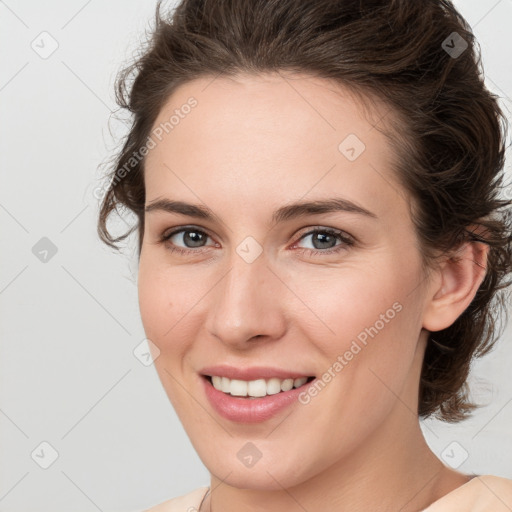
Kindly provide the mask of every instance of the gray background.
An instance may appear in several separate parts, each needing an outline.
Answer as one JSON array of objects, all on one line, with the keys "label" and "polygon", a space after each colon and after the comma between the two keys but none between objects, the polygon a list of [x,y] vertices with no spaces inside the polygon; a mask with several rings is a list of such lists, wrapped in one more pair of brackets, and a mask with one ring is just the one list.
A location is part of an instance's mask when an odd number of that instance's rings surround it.
[{"label": "gray background", "polygon": [[[98,241],[95,229],[98,202],[93,191],[100,185],[101,170],[98,166],[113,152],[124,129],[120,122],[108,119],[114,106],[113,81],[118,68],[131,57],[153,16],[155,2],[130,0],[55,0],[47,2],[0,0],[0,42],[2,46],[0,74],[0,156],[1,160],[0,217],[2,232],[0,275],[1,339],[0,370],[0,511],[136,511],[208,483],[208,474],[191,445],[167,399],[153,367],[142,364],[132,353],[145,337],[138,311],[135,237],[131,238],[123,254],[116,254]],[[474,365],[471,380],[473,396],[490,404],[468,421],[453,426],[430,420],[421,424],[430,447],[439,457],[466,473],[491,474],[512,478],[512,383],[509,370],[512,360],[512,329],[510,324],[495,351]],[[502,104],[510,120],[512,87],[512,0],[468,0],[455,2],[473,28],[481,45],[488,87],[502,97]],[[53,255],[50,248],[44,263],[33,253],[48,248],[48,238],[58,251]],[[47,441],[59,455],[46,470],[40,466],[52,463],[52,449],[40,444]],[[50,56],[46,55],[56,43],[58,47]],[[511,156],[506,171],[511,175]]]}]

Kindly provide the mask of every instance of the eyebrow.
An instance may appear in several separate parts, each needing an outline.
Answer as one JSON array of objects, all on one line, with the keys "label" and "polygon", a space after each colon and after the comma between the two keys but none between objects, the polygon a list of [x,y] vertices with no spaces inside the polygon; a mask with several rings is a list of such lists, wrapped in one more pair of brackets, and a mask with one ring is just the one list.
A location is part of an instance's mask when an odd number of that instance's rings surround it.
[{"label": "eyebrow", "polygon": [[[278,223],[303,216],[339,212],[346,212],[359,214],[369,218],[377,219],[377,215],[363,207],[343,198],[331,198],[326,199],[292,203],[281,207],[272,213],[272,223]],[[219,217],[210,209],[203,205],[194,204],[162,198],[154,201],[145,206],[145,212],[160,211],[181,214],[187,216],[210,221],[220,221]]]}]

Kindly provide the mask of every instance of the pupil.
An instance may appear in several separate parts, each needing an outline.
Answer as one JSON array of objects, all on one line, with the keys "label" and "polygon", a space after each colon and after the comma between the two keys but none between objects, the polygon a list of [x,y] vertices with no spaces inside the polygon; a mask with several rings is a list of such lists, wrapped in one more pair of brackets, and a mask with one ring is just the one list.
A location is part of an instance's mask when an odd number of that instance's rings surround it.
[{"label": "pupil", "polygon": [[185,237],[190,241],[191,241],[191,246],[194,247],[200,246],[201,242],[202,242],[201,238],[202,238],[200,233],[192,231],[189,231],[185,233]]},{"label": "pupil", "polygon": [[[326,243],[326,238],[327,240],[330,238],[334,238],[332,235],[323,233],[317,233],[316,236],[317,237],[321,238],[320,243],[320,247],[316,247],[319,248],[331,248],[332,246],[327,247],[323,246],[322,247],[322,243]],[[314,236],[314,240],[315,242],[315,238]]]}]

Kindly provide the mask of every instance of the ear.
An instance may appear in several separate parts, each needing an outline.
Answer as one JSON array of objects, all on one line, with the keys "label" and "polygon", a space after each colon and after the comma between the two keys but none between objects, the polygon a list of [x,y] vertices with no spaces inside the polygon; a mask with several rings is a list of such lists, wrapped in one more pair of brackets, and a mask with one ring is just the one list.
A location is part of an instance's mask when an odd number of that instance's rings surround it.
[{"label": "ear", "polygon": [[441,265],[437,272],[436,278],[432,280],[432,290],[425,309],[423,319],[423,326],[426,330],[434,332],[447,328],[464,312],[473,299],[486,274],[489,246],[481,242],[470,241],[462,244],[456,252],[448,257]]}]

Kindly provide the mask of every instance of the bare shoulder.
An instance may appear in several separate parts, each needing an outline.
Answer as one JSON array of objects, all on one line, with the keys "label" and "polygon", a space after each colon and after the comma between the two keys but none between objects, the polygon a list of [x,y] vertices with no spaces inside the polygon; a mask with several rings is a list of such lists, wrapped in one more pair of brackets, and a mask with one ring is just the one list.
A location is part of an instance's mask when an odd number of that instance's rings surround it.
[{"label": "bare shoulder", "polygon": [[484,500],[493,497],[498,500],[507,505],[507,510],[512,510],[512,479],[505,478],[491,475],[485,475],[475,478],[468,483],[474,482],[475,487],[478,487],[478,497],[480,497]]},{"label": "bare shoulder", "polygon": [[471,479],[470,481],[444,496],[426,508],[423,512],[446,512],[454,510],[473,512],[503,512],[512,510],[512,479],[491,475],[482,475]]},{"label": "bare shoulder", "polygon": [[197,512],[197,511],[202,500],[208,489],[208,487],[200,487],[186,494],[171,499],[145,510],[144,512]]}]

